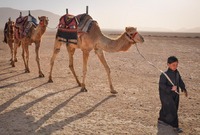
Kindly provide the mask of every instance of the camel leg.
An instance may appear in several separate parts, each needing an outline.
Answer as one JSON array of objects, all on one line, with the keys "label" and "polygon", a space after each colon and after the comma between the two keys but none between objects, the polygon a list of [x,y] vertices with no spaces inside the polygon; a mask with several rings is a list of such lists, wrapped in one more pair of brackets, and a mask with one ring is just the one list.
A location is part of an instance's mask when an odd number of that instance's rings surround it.
[{"label": "camel leg", "polygon": [[85,81],[87,70],[87,64],[89,55],[89,51],[85,50],[87,51],[83,50],[83,77],[81,87],[81,92],[87,92],[87,89],[85,87]]},{"label": "camel leg", "polygon": [[102,50],[95,50],[95,51],[97,55],[104,67],[107,73],[110,87],[111,92],[110,90],[110,92],[114,94],[115,94],[118,92],[114,90],[111,79],[110,73],[110,69],[106,61]]},{"label": "camel leg", "polygon": [[24,44],[22,45],[24,52],[25,50],[26,57],[23,59],[25,59],[24,64],[25,62],[25,73],[30,73],[29,66],[28,67],[29,58],[29,54],[28,45]]},{"label": "camel leg", "polygon": [[10,58],[11,63],[10,63],[12,66],[13,53],[14,49],[13,51],[13,43],[11,42],[8,43],[10,49],[11,55],[11,60]]},{"label": "camel leg", "polygon": [[66,45],[68,51],[69,57],[69,67],[75,78],[77,83],[78,83],[78,86],[82,86],[81,85],[80,81],[79,81],[74,69],[73,62],[73,57],[75,50],[75,48],[71,48],[70,46]]},{"label": "camel leg", "polygon": [[14,42],[14,61],[17,62],[17,49],[20,45],[20,42],[18,40],[15,44]]},{"label": "camel leg", "polygon": [[39,51],[40,43],[35,43],[35,47],[36,59],[38,67],[39,73],[39,77],[44,77],[44,75],[41,70],[40,64]]},{"label": "camel leg", "polygon": [[17,57],[16,59],[17,52],[18,42],[16,42],[14,43],[13,54],[11,63],[12,67],[15,67],[15,62],[17,62]]},{"label": "camel leg", "polygon": [[26,69],[25,55],[25,52],[23,46],[22,49],[22,58]]},{"label": "camel leg", "polygon": [[51,58],[50,65],[50,69],[49,78],[48,82],[51,83],[53,82],[52,77],[52,72],[55,59],[58,53],[60,52],[60,48],[62,44],[60,41],[57,40],[59,39],[55,39],[54,47],[53,56]]}]

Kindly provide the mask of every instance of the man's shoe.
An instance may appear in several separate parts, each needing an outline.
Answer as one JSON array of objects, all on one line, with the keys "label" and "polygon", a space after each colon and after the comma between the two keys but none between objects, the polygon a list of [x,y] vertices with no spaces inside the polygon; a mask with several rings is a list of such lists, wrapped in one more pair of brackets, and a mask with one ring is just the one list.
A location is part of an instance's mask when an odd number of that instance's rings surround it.
[{"label": "man's shoe", "polygon": [[175,131],[179,133],[182,133],[184,131],[180,128],[174,128]]}]

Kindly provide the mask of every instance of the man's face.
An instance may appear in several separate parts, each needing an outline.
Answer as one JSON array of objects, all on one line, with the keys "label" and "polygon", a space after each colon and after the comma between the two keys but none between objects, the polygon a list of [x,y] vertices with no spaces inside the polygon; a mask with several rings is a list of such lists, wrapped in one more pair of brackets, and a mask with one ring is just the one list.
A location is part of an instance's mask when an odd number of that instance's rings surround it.
[{"label": "man's face", "polygon": [[174,62],[170,64],[168,64],[168,66],[169,68],[174,71],[176,70],[178,66],[178,62]]}]

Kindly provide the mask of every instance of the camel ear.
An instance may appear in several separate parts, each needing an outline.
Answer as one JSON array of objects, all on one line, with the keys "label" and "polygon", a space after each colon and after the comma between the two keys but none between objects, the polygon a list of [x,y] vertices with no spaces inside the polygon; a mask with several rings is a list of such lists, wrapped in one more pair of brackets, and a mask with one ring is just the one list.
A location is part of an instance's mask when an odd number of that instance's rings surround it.
[{"label": "camel ear", "polygon": [[133,28],[129,26],[125,28],[126,32],[130,32],[132,29]]},{"label": "camel ear", "polygon": [[40,16],[38,16],[39,21],[40,20]]},{"label": "camel ear", "polygon": [[128,31],[128,27],[126,27],[125,29],[126,33]]}]

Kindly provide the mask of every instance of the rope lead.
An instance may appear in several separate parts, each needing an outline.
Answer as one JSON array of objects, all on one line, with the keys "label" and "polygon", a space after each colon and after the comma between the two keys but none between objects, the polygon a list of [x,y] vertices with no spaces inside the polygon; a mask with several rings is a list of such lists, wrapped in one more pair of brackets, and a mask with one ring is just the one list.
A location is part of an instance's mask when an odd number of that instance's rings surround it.
[{"label": "rope lead", "polygon": [[[173,82],[171,80],[167,74],[157,67],[151,62],[146,59],[140,52],[137,46],[137,44],[135,44],[136,48],[138,52],[141,56],[142,57],[146,60],[144,61],[146,61],[152,66],[158,70],[165,75],[165,76],[170,83],[174,86],[175,86]],[[176,92],[178,94],[180,93],[177,91],[173,91]]]}]

